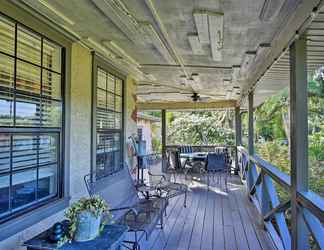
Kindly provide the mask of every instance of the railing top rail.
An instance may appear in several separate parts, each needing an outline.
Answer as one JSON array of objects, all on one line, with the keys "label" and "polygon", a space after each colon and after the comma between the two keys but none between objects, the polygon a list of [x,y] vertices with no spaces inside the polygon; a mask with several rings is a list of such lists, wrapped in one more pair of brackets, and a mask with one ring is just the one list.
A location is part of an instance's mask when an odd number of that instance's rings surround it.
[{"label": "railing top rail", "polygon": [[222,144],[208,145],[200,145],[184,144],[169,144],[165,146],[168,147],[177,147],[184,146],[199,147],[237,147],[234,145],[226,145]]},{"label": "railing top rail", "polygon": [[249,155],[247,150],[243,147],[239,145],[238,150],[243,153],[246,154],[250,161],[254,163],[264,171],[276,182],[286,189],[290,189],[291,185],[290,176],[287,174],[282,172],[275,166],[268,162],[264,160],[259,156],[255,154],[253,156]]},{"label": "railing top rail", "polygon": [[256,164],[264,171],[276,182],[286,189],[290,189],[291,185],[291,183],[290,176],[287,174],[281,171],[276,167],[263,159],[257,155],[252,155],[254,156],[250,156],[251,161],[252,161]]},{"label": "railing top rail", "polygon": [[311,191],[307,191],[309,192],[298,192],[297,194],[297,198],[298,202],[302,204],[302,206],[310,210],[321,222],[322,223],[324,223],[324,200],[322,197],[315,193]]},{"label": "railing top rail", "polygon": [[[237,150],[246,155],[250,161],[254,163],[269,175],[274,181],[287,190],[291,190],[291,183],[289,175],[281,171],[275,166],[264,160],[259,156],[255,154],[253,156],[249,155],[247,150],[243,146],[239,146]],[[322,223],[324,223],[324,198],[319,195],[311,191],[306,192],[298,192],[297,195],[298,202],[304,207],[308,209],[318,218],[319,218]]]}]

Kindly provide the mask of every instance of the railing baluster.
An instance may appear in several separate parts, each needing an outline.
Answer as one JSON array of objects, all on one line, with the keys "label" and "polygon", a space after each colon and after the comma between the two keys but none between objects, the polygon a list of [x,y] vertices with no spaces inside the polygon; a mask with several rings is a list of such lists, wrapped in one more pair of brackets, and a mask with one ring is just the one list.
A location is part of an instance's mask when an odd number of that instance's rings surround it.
[{"label": "railing baluster", "polygon": [[[291,239],[290,235],[284,214],[283,212],[279,212],[274,214],[274,217],[278,226],[279,233],[284,245],[285,249],[291,249]],[[270,200],[272,204],[272,207],[276,207],[280,206],[280,203],[278,195],[275,187],[270,177],[266,175],[264,179],[265,184],[268,191]]]},{"label": "railing baluster", "polygon": [[304,208],[303,209],[303,217],[305,221],[307,227],[320,249],[324,249],[324,229],[321,223],[308,209]]}]

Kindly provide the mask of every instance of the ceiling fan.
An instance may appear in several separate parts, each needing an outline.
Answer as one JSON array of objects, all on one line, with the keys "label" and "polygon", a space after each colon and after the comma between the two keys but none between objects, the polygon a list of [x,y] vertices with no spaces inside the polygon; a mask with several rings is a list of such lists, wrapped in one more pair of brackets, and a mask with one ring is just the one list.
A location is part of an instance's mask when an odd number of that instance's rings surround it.
[{"label": "ceiling fan", "polygon": [[201,93],[193,92],[191,96],[190,97],[193,102],[207,102],[211,99],[216,97],[217,98],[223,98],[226,96],[224,95],[213,95]]},{"label": "ceiling fan", "polygon": [[196,92],[195,92],[189,97],[191,98],[193,102],[202,102],[207,101],[211,98],[207,96],[202,97]]},{"label": "ceiling fan", "polygon": [[[164,84],[146,81],[142,81],[139,85],[144,87],[149,86],[157,90],[145,91],[141,91],[137,92],[138,95],[157,94],[177,94],[186,95],[191,101],[196,102],[206,102],[210,99],[215,98],[223,98],[226,96],[222,94],[214,94],[199,92],[194,90],[190,85],[185,87],[183,86],[179,87],[170,85],[168,84]],[[160,90],[161,87],[166,87],[170,90]]]}]

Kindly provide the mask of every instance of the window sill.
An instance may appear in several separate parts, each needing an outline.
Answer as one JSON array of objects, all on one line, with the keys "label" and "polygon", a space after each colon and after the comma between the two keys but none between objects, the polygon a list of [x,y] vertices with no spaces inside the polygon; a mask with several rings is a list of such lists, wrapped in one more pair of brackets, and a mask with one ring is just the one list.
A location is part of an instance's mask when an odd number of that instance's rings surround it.
[{"label": "window sill", "polygon": [[15,234],[20,232],[29,227],[54,214],[64,209],[69,206],[69,203],[70,197],[66,197],[68,198],[63,198],[56,201],[50,203],[39,208],[29,212],[16,218],[6,222],[2,224],[0,224],[0,230],[1,232],[0,237],[0,241],[4,240]]}]

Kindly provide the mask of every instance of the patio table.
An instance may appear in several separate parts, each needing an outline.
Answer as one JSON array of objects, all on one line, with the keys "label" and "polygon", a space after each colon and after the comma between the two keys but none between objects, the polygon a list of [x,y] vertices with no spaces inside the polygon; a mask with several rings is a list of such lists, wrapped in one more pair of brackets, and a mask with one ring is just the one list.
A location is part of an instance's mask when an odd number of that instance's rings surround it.
[{"label": "patio table", "polygon": [[195,164],[201,162],[205,162],[206,158],[207,158],[208,152],[194,152],[190,153],[180,153],[180,156],[179,154],[180,159],[185,159],[185,161],[183,165],[183,167],[186,171],[185,170],[186,175],[190,172],[195,171],[199,171],[199,174],[201,174],[201,169],[206,169],[203,167],[205,166],[200,164],[199,167],[200,165],[199,169],[195,168]]},{"label": "patio table", "polygon": [[66,243],[60,247],[59,247],[57,243],[51,243],[48,239],[51,229],[46,230],[35,237],[23,243],[23,245],[27,247],[27,250],[57,250],[55,249],[64,250],[77,250],[75,249],[82,250],[114,250],[118,249],[121,245],[123,241],[128,230],[128,227],[125,225],[106,225],[100,235],[94,239],[89,241],[83,242],[77,242],[73,241],[70,243]]},{"label": "patio table", "polygon": [[205,161],[207,157],[208,153],[209,152],[195,152],[191,153],[180,153],[180,158],[182,158],[186,159],[190,161]]}]

